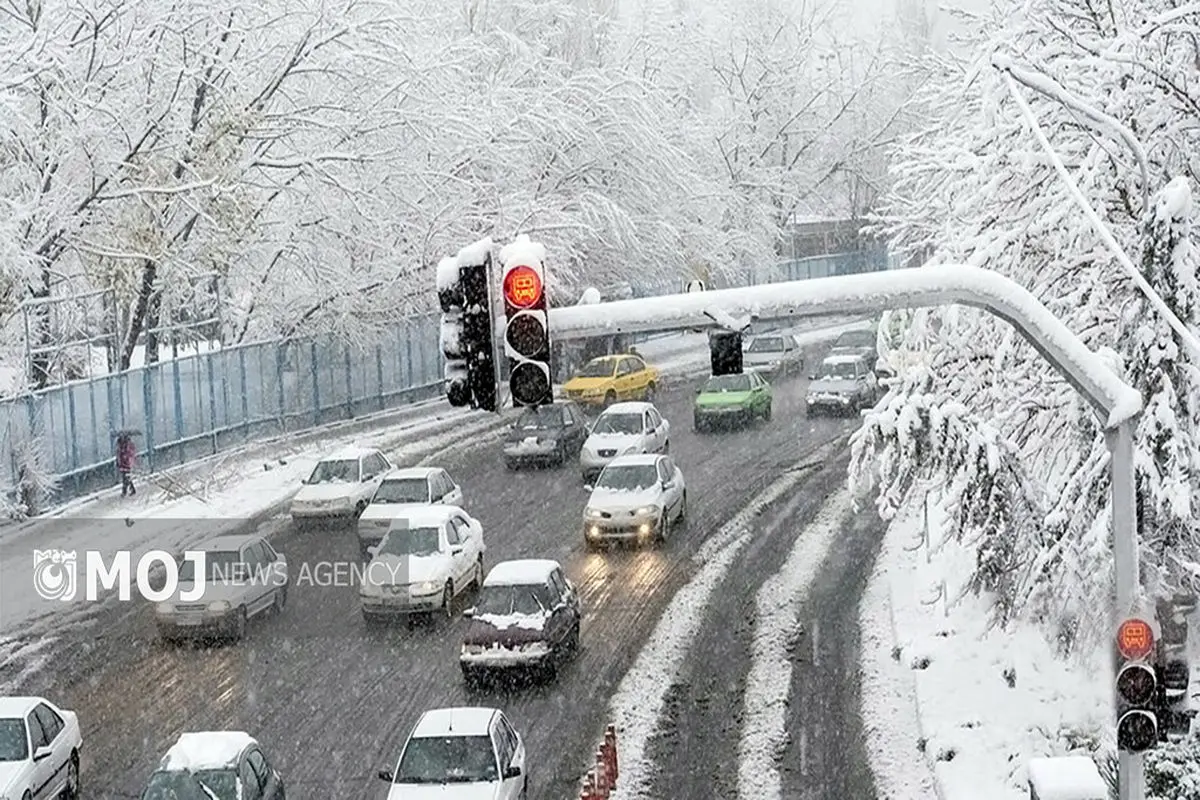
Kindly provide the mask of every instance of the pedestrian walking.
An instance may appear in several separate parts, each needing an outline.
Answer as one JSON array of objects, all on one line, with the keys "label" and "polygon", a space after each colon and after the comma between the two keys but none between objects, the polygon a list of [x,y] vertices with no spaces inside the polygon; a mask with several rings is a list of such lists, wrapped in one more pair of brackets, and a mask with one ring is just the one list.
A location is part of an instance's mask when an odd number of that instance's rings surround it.
[{"label": "pedestrian walking", "polygon": [[132,475],[136,460],[136,447],[130,434],[126,432],[118,434],[117,443],[117,467],[121,477],[122,489],[122,497],[136,495],[136,488],[133,482]]}]

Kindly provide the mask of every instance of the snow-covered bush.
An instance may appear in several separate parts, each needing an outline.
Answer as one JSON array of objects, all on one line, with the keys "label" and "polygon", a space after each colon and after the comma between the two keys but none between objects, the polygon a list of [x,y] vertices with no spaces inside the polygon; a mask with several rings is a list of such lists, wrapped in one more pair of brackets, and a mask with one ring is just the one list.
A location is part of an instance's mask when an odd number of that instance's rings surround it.
[{"label": "snow-covered bush", "polygon": [[12,447],[12,455],[16,470],[17,485],[12,488],[14,496],[11,501],[4,500],[4,515],[11,519],[24,519],[40,512],[46,502],[53,497],[59,486],[59,478],[52,473],[41,439],[27,438],[14,443]]},{"label": "snow-covered bush", "polygon": [[[1156,310],[1150,306],[1082,214],[1014,103],[1002,74],[990,64],[994,51],[1014,56],[1022,67],[1047,74],[1073,95],[1134,131],[1149,162],[1148,187],[1132,151],[1112,130],[1098,129],[1056,100],[1023,88],[1023,95],[1074,179],[1150,284],[1193,330],[1197,329],[1196,253],[1191,241],[1193,154],[1200,151],[1200,118],[1189,90],[1200,30],[1200,8],[1143,0],[1101,7],[1083,0],[998,0],[972,23],[967,61],[931,53],[929,63],[936,77],[917,99],[931,118],[926,128],[897,147],[893,169],[894,186],[876,223],[903,256],[933,251],[935,263],[963,263],[995,269],[1027,287],[1094,350],[1104,353],[1147,402],[1135,441],[1144,564],[1153,589],[1168,588],[1186,578],[1184,566],[1200,562],[1195,505],[1200,494],[1200,366]],[[950,487],[962,485],[959,535],[979,537],[976,588],[996,590],[1002,620],[1017,610],[1047,623],[1056,633],[1094,640],[1108,630],[1112,578],[1107,447],[1098,420],[1065,382],[1006,324],[973,309],[946,308],[904,314],[906,332],[893,355],[900,374],[883,411],[869,415],[855,438],[852,476],[859,485],[879,481],[881,509],[901,503],[915,475],[926,475]]]},{"label": "snow-covered bush", "polygon": [[1146,800],[1200,800],[1200,739],[1193,736],[1178,742],[1160,743],[1156,748],[1147,752],[1145,756]]}]

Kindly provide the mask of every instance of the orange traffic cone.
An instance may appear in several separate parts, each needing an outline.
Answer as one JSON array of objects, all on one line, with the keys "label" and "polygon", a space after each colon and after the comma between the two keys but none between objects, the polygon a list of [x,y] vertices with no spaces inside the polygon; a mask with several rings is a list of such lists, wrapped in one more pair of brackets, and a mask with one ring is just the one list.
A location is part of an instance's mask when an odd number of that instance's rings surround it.
[{"label": "orange traffic cone", "polygon": [[598,793],[601,798],[608,798],[612,788],[604,755],[602,749],[598,748],[595,757],[595,766],[594,770],[597,777],[597,789]]},{"label": "orange traffic cone", "polygon": [[606,727],[605,736],[605,744],[608,756],[608,772],[612,785],[615,786],[619,777],[619,770],[617,744],[615,725],[610,724]]},{"label": "orange traffic cone", "polygon": [[594,773],[590,771],[586,774],[584,785],[581,790],[580,796],[580,800],[604,800],[597,789],[596,782]]}]

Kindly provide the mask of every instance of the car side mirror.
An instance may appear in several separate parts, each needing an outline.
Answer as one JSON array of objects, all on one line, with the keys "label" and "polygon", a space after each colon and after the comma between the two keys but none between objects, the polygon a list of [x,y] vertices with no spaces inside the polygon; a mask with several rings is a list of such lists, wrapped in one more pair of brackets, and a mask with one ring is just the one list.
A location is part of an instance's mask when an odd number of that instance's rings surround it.
[{"label": "car side mirror", "polygon": [[366,548],[367,553],[371,556],[375,557],[379,550],[379,545],[371,545]]},{"label": "car side mirror", "polygon": [[32,758],[33,762],[39,762],[53,755],[53,749],[51,746],[45,745],[37,748],[34,752]]},{"label": "car side mirror", "polygon": [[674,481],[670,480],[662,482],[662,487],[665,491],[674,488]]},{"label": "car side mirror", "polygon": [[702,387],[699,387],[695,389],[695,394],[698,395],[702,394]]},{"label": "car side mirror", "polygon": [[584,491],[588,492],[592,492],[594,488],[593,485],[589,484],[584,484],[583,489]]},{"label": "car side mirror", "polygon": [[394,774],[392,770],[388,769],[380,769],[377,774],[378,778],[389,783],[394,782]]},{"label": "car side mirror", "polygon": [[520,766],[515,765],[511,765],[504,770],[503,777],[506,780],[520,777],[522,774],[522,770]]},{"label": "car side mirror", "polygon": [[476,607],[469,607],[471,608],[463,609],[462,616],[469,619],[474,617],[476,613]]}]

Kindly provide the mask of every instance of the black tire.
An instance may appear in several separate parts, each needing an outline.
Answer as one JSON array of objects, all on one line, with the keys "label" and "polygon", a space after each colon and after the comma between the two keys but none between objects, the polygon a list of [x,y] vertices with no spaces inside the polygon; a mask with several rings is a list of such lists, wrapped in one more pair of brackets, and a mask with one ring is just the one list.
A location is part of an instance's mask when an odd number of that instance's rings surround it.
[{"label": "black tire", "polygon": [[659,524],[658,531],[655,538],[656,543],[661,546],[666,544],[670,538],[671,534],[671,518],[665,509]]},{"label": "black tire", "polygon": [[483,557],[481,554],[477,560],[474,575],[470,586],[476,591],[481,590],[485,576],[483,561]]},{"label": "black tire", "polygon": [[698,433],[703,433],[707,431],[707,426],[703,420],[698,417],[694,417],[694,431]]},{"label": "black tire", "polygon": [[560,441],[558,444],[555,457],[555,465],[561,467],[566,463],[568,455],[565,442]]},{"label": "black tire", "polygon": [[677,520],[681,525],[686,524],[687,518],[687,494],[685,489],[681,498],[680,508]]},{"label": "black tire", "polygon": [[568,657],[573,656],[579,652],[580,640],[581,622],[577,620],[565,643],[564,650]]},{"label": "black tire", "polygon": [[772,410],[773,402],[769,402],[764,411],[762,416],[764,421],[770,421],[772,416]]},{"label": "black tire", "polygon": [[235,642],[239,642],[243,640],[245,636],[247,627],[248,617],[245,607],[241,607],[237,610],[231,638]]},{"label": "black tire", "polygon": [[665,441],[662,449],[662,454],[669,454],[670,450],[670,443],[669,439]]},{"label": "black tire", "polygon": [[444,588],[443,595],[443,603],[442,612],[446,620],[453,620],[453,605],[454,591],[452,581],[448,581]]},{"label": "black tire", "polygon": [[652,403],[656,394],[656,384],[652,382],[649,383],[644,391],[643,398],[644,402]]},{"label": "black tire", "polygon": [[368,504],[367,501],[359,501],[356,505],[354,514],[354,518],[359,518],[365,510]]},{"label": "black tire", "polygon": [[274,596],[272,607],[273,613],[277,615],[282,613],[287,604],[287,587],[284,586],[277,589]]},{"label": "black tire", "polygon": [[64,800],[77,800],[80,796],[80,787],[79,756],[77,751],[73,750],[71,753],[68,766],[68,773],[67,786],[63,796]]},{"label": "black tire", "polygon": [[607,408],[615,403],[617,399],[615,392],[610,390],[611,391],[607,392],[604,398],[604,407]]},{"label": "black tire", "polygon": [[370,546],[360,544],[360,554],[361,560],[369,563],[373,558],[372,554],[369,552],[368,547]]}]

